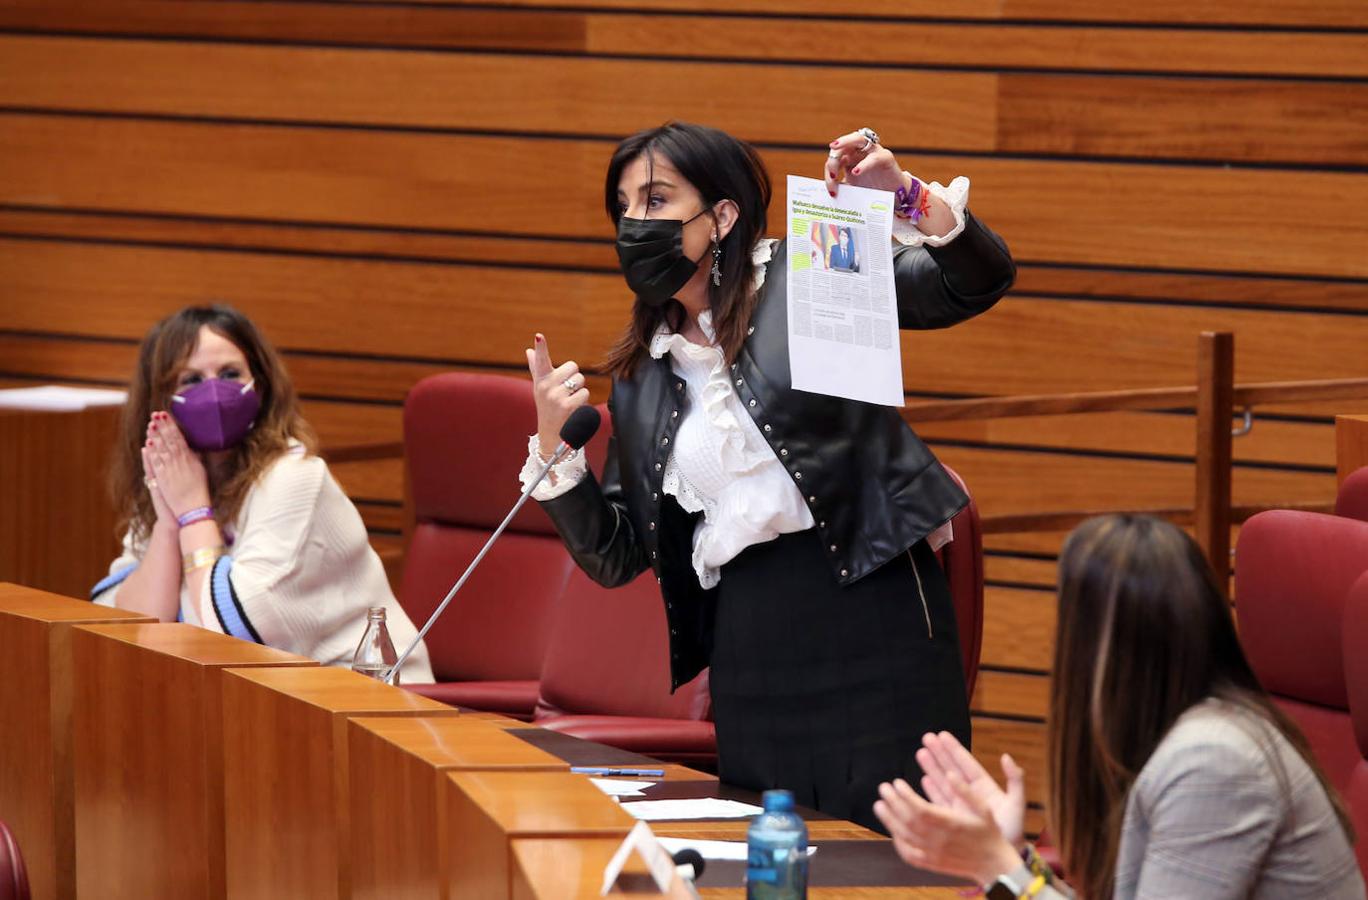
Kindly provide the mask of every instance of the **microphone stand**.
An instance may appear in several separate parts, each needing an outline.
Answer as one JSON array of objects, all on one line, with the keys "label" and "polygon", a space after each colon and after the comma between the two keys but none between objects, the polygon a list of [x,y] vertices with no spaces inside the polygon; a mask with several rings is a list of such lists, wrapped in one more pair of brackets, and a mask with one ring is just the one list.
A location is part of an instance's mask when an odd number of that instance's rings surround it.
[{"label": "microphone stand", "polygon": [[571,449],[568,443],[561,441],[549,462],[545,463],[535,480],[523,490],[518,500],[443,600],[434,611],[415,638],[382,679],[385,683],[395,684],[397,676],[405,662],[422,641],[425,636],[486,554],[492,545],[527,501],[533,491],[567,452]]}]

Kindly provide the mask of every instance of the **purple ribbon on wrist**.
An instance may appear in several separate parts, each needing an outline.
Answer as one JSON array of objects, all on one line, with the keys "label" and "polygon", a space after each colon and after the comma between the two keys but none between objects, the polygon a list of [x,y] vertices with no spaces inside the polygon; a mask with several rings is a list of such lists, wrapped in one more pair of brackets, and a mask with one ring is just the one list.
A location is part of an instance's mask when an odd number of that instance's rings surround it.
[{"label": "purple ribbon on wrist", "polygon": [[177,521],[180,527],[186,527],[201,521],[212,519],[214,515],[212,507],[207,506],[197,507],[177,516]]},{"label": "purple ribbon on wrist", "polygon": [[895,191],[895,199],[894,210],[897,215],[910,219],[914,224],[922,217],[922,210],[918,202],[923,189],[922,184],[913,177],[912,186],[910,190],[900,186]]}]

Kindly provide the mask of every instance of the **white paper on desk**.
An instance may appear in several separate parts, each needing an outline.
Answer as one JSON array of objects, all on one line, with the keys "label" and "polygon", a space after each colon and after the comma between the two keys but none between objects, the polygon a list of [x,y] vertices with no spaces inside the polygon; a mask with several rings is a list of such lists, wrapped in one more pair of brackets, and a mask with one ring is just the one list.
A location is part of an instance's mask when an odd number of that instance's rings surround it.
[{"label": "white paper on desk", "polygon": [[[724,861],[748,861],[748,846],[746,842],[713,840],[694,840],[682,838],[657,837],[657,842],[673,856],[685,848],[691,848],[697,851],[704,859]],[[807,855],[811,856],[818,849],[814,844],[807,847]]]},{"label": "white paper on desk", "polygon": [[36,387],[0,390],[0,408],[51,411],[77,411],[94,406],[123,405],[127,396],[126,392],[121,390],[72,387],[53,385],[45,385]]},{"label": "white paper on desk", "polygon": [[698,819],[725,819],[751,817],[764,812],[762,807],[731,800],[711,798],[626,802],[621,804],[621,808],[640,820],[652,821]]},{"label": "white paper on desk", "polygon": [[590,777],[590,781],[598,788],[609,796],[621,797],[628,796],[645,796],[644,789],[653,786],[656,782],[642,782],[618,779]]},{"label": "white paper on desk", "polygon": [[788,194],[787,287],[791,381],[795,389],[884,405],[905,405],[893,273],[892,222],[894,195],[889,192],[841,184],[837,197],[830,197],[823,180],[791,175],[787,179]]}]

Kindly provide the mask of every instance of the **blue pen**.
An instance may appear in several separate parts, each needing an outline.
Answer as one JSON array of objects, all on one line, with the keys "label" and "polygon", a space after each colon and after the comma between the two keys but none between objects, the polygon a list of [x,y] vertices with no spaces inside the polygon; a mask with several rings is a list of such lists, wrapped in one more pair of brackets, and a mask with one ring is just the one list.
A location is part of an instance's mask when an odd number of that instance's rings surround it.
[{"label": "blue pen", "polygon": [[571,773],[608,777],[618,776],[635,777],[663,777],[665,773],[663,769],[610,768],[604,767],[571,767]]}]

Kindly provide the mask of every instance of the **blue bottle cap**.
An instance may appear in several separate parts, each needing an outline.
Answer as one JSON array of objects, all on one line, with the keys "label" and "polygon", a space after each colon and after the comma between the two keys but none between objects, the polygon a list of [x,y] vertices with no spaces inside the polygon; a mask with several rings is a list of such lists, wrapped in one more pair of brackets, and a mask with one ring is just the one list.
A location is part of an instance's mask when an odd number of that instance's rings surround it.
[{"label": "blue bottle cap", "polygon": [[762,796],[763,806],[766,812],[788,812],[793,810],[795,804],[792,792],[784,789],[766,790]]}]

